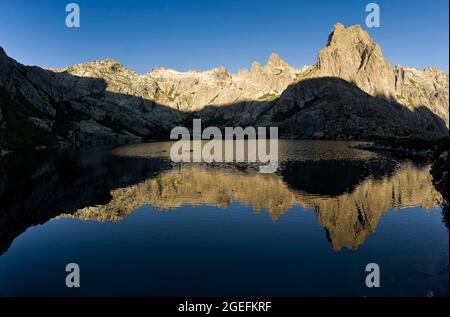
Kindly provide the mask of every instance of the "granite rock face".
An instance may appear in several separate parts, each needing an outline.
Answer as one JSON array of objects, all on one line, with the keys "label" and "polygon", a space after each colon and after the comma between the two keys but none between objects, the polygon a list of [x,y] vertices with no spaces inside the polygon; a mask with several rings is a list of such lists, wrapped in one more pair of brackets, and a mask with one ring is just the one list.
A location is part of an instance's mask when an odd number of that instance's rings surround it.
[{"label": "granite rock face", "polygon": [[396,101],[411,110],[424,106],[443,119],[448,127],[448,109],[449,103],[448,80],[448,74],[432,67],[421,70],[400,66],[392,67],[384,58],[380,46],[373,41],[367,32],[358,25],[346,28],[338,22],[331,33],[326,47],[319,52],[316,66],[317,72],[316,76],[329,76],[341,78],[355,84],[364,91],[373,96],[383,97],[391,101]]},{"label": "granite rock face", "polygon": [[265,66],[255,61],[249,69],[243,69],[231,75],[223,66],[207,71],[179,72],[171,69],[155,68],[143,76],[110,59],[90,62],[59,69],[47,69],[25,66],[11,59],[0,47],[0,149],[12,149],[54,146],[92,146],[136,142],[153,139],[168,138],[171,127],[187,124],[192,117],[200,117],[209,124],[221,127],[243,125],[266,126],[279,126],[283,137],[369,139],[375,137],[415,137],[436,138],[448,135],[448,74],[432,67],[420,70],[398,66],[392,67],[384,58],[380,48],[360,26],[346,27],[337,23],[330,35],[325,48],[318,53],[317,64],[297,69],[293,68],[275,54],[270,55]]},{"label": "granite rock face", "polygon": [[388,98],[395,96],[394,91],[395,85],[394,72],[387,61],[385,61],[380,48],[360,26],[353,26],[346,29],[342,24],[336,24],[329,37],[326,47],[320,50],[317,59],[317,75],[335,77],[354,83],[360,88],[372,96],[384,96]]},{"label": "granite rock face", "polygon": [[443,119],[448,128],[449,122],[449,75],[436,68],[430,67],[420,70],[399,66],[394,67],[395,79],[395,92],[397,101],[404,105],[410,109],[414,109],[418,107],[426,107],[438,116]]},{"label": "granite rock face", "polygon": [[282,135],[298,138],[354,139],[380,139],[396,137],[434,138],[447,135],[448,131],[442,119],[437,116],[429,109],[425,107],[410,110],[398,103],[388,101],[383,98],[370,96],[355,85],[344,80],[333,77],[316,78],[306,79],[295,85],[290,86],[271,107],[265,115],[265,120],[276,123],[281,129]]},{"label": "granite rock face", "polygon": [[[139,142],[145,138],[149,139],[158,138],[165,134],[165,130],[181,120],[181,116],[177,111],[161,105],[143,97],[149,88],[144,84],[140,85],[129,76],[130,72],[111,60],[86,64],[78,68],[80,75],[73,75],[68,71],[60,72],[25,66],[8,57],[2,52],[0,56],[0,106],[3,118],[0,133],[0,141],[5,148],[17,149],[50,146],[99,146],[103,145]],[[141,95],[130,93],[142,88]]]}]

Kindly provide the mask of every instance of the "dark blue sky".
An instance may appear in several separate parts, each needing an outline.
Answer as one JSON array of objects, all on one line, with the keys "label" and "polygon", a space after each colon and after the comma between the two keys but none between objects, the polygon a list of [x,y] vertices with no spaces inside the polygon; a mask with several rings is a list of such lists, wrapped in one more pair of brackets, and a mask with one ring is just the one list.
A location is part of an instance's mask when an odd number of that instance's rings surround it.
[{"label": "dark blue sky", "polygon": [[[139,73],[145,73],[153,66],[163,66],[181,70],[196,69],[203,70],[222,65],[233,71],[243,67],[249,67],[253,60],[265,61],[271,52],[276,52],[289,63],[296,67],[314,63],[318,50],[325,45],[329,33],[336,21],[346,25],[361,24],[365,28],[365,5],[370,2],[377,2],[381,8],[381,27],[369,29],[371,36],[381,45],[384,55],[391,63],[421,68],[434,65],[448,72],[449,54],[449,33],[448,0],[374,0],[370,1],[352,0],[312,0],[308,1],[292,0],[151,0],[147,1],[129,0],[124,1],[102,0],[0,0],[0,44],[10,56],[25,64],[53,67],[60,67],[96,59],[113,58]],[[81,10],[81,28],[68,30],[65,25],[65,5],[70,2],[79,3]]]}]

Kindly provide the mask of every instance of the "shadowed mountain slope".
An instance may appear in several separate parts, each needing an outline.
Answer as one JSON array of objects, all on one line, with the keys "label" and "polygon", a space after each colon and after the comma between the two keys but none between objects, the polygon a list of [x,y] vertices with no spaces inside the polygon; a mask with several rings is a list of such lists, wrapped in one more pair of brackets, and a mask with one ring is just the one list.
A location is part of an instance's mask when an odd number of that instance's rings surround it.
[{"label": "shadowed mountain slope", "polygon": [[380,48],[359,25],[347,28],[338,23],[331,33],[325,48],[319,52],[316,64],[295,70],[275,54],[270,56],[265,66],[255,62],[250,70],[243,69],[232,75],[223,67],[203,72],[196,71],[180,72],[168,69],[157,68],[144,75],[139,75],[110,59],[92,62],[54,70],[25,66],[12,59],[0,48],[0,148],[8,150],[38,148],[45,146],[96,146],[110,144],[134,143],[146,140],[168,138],[170,129],[178,125],[188,125],[192,117],[200,117],[209,124],[221,127],[242,125],[263,126],[279,126],[281,137],[294,138],[364,139],[402,137],[439,138],[448,134],[448,75],[434,68],[428,68],[422,71],[398,66],[393,68],[383,58]]}]

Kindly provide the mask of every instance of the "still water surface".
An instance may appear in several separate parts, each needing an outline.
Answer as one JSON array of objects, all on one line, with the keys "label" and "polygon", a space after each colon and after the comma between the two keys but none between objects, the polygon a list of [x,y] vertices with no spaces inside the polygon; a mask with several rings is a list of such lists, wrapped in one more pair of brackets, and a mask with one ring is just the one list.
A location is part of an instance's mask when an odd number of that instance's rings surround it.
[{"label": "still water surface", "polygon": [[[169,158],[171,142],[142,144],[109,149],[56,153],[44,152],[28,156],[2,158],[0,167],[0,295],[76,296],[80,295],[125,296],[448,296],[448,231],[442,221],[441,195],[433,188],[428,163],[410,161],[352,148],[357,143],[320,141],[281,141],[279,151],[280,167],[276,174],[259,174],[257,164],[236,164],[172,163]],[[65,265],[72,262],[79,264],[81,271],[81,288],[69,290],[65,285]],[[365,265],[374,262],[381,268],[381,288],[370,289],[365,286]]]}]

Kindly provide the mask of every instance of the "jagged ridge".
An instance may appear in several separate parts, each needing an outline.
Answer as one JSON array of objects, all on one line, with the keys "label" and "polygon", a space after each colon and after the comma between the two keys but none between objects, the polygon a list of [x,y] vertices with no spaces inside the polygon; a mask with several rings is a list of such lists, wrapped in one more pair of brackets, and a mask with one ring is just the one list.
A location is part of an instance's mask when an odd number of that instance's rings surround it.
[{"label": "jagged ridge", "polygon": [[[255,61],[250,70],[244,69],[232,74],[222,67],[203,72],[197,71],[181,72],[156,67],[143,76],[110,59],[85,63],[61,69],[45,69],[24,66],[10,58],[0,49],[0,147],[9,149],[59,145],[97,145],[134,142],[150,139],[167,138],[168,132],[173,126],[184,124],[193,116],[198,116],[213,125],[279,125],[282,137],[309,138],[344,138],[367,139],[378,137],[415,137],[436,138],[448,135],[448,74],[434,68],[419,70],[398,66],[393,68],[385,61],[380,48],[360,26],[346,27],[337,23],[329,36],[326,47],[320,51],[315,65],[294,69],[275,54],[270,56],[265,67]],[[32,139],[28,131],[40,136]]]}]

